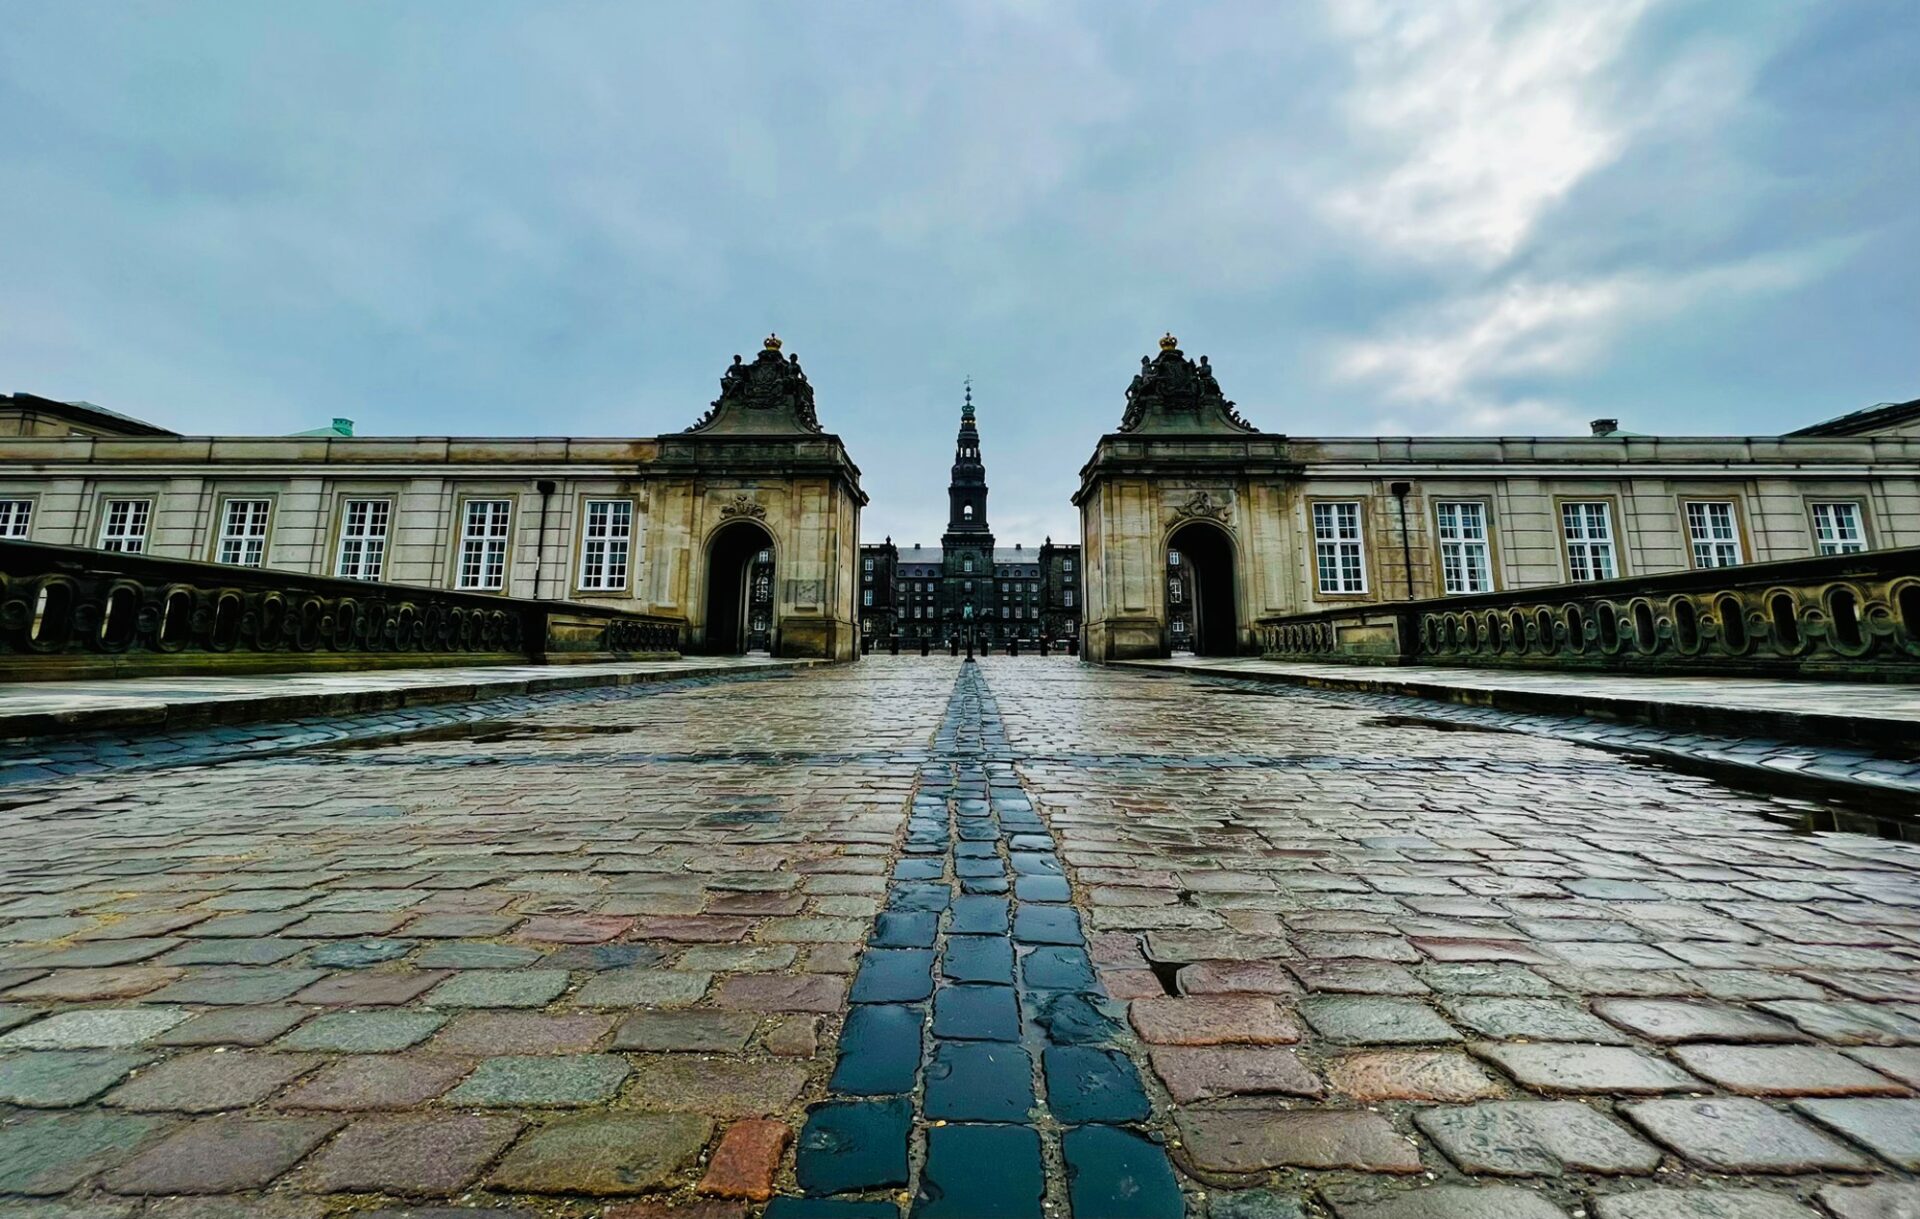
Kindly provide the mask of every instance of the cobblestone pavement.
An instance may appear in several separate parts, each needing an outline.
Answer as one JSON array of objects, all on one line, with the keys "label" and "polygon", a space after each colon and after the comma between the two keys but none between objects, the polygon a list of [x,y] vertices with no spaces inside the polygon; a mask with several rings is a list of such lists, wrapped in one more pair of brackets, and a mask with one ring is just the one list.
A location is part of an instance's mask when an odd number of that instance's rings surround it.
[{"label": "cobblestone pavement", "polygon": [[439,1215],[437,1208],[620,1219],[765,1214],[769,1219],[877,1215],[1414,1219],[1886,1219],[1920,1210],[1920,848],[1879,838],[1791,830],[1806,802],[1749,795],[1570,741],[1390,715],[1351,696],[1087,667],[1063,659],[876,658],[792,676],[531,696],[479,718],[425,712],[368,740],[237,760],[44,779],[0,793],[0,1217]]}]

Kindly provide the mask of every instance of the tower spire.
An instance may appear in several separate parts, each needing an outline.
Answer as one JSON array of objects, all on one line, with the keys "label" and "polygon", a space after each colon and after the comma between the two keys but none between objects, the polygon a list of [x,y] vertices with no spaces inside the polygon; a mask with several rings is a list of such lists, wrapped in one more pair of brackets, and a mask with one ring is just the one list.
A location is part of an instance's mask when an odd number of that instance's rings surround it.
[{"label": "tower spire", "polygon": [[971,379],[969,375],[964,381],[965,395],[963,410],[963,419],[973,419],[974,413],[971,391]]}]

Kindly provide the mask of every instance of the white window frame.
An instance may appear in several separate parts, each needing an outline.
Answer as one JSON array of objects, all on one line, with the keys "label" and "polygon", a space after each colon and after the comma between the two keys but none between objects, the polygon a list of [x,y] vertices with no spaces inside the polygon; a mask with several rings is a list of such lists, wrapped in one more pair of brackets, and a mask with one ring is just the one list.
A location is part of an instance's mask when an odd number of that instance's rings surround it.
[{"label": "white window frame", "polygon": [[1617,578],[1619,574],[1618,550],[1613,527],[1612,503],[1606,500],[1566,500],[1559,504],[1562,540],[1566,553],[1570,579],[1575,582],[1590,582]]},{"label": "white window frame", "polygon": [[1822,556],[1860,553],[1869,549],[1863,508],[1859,500],[1821,500],[1810,503],[1817,553]]},{"label": "white window frame", "polygon": [[30,536],[31,524],[36,501],[29,498],[0,498],[0,539],[25,540]]},{"label": "white window frame", "polygon": [[1682,505],[1694,567],[1704,569],[1737,566],[1744,562],[1737,502],[1730,500],[1688,500]]},{"label": "white window frame", "polygon": [[1339,595],[1364,595],[1367,591],[1363,506],[1359,500],[1323,500],[1312,503],[1310,510],[1315,542],[1316,586],[1320,594]]},{"label": "white window frame", "polygon": [[513,500],[506,498],[475,497],[462,501],[460,543],[456,558],[455,588],[464,591],[501,591],[505,589],[512,528]]},{"label": "white window frame", "polygon": [[254,496],[234,496],[222,498],[220,514],[220,523],[213,560],[223,565],[257,568],[263,567],[270,530],[273,502],[270,498]]},{"label": "white window frame", "polygon": [[393,514],[393,502],[390,498],[373,496],[348,496],[341,499],[339,535],[336,548],[335,575],[339,578],[380,581],[385,573],[385,559],[390,538]]},{"label": "white window frame", "polygon": [[630,583],[634,510],[633,500],[621,498],[587,498],[582,505],[582,531],[577,586],[581,591],[606,592],[626,590]]},{"label": "white window frame", "polygon": [[1478,500],[1440,500],[1435,503],[1436,534],[1440,552],[1443,588],[1446,595],[1467,595],[1494,591],[1490,526],[1486,502]]},{"label": "white window frame", "polygon": [[1073,590],[1069,589],[1063,591],[1063,606],[1067,608],[1073,607],[1074,603],[1074,594]]},{"label": "white window frame", "polygon": [[870,608],[873,606],[873,590],[868,589],[863,590],[864,606]]},{"label": "white window frame", "polygon": [[124,553],[146,553],[152,525],[153,499],[146,497],[109,497],[103,499],[96,548],[106,551]]}]

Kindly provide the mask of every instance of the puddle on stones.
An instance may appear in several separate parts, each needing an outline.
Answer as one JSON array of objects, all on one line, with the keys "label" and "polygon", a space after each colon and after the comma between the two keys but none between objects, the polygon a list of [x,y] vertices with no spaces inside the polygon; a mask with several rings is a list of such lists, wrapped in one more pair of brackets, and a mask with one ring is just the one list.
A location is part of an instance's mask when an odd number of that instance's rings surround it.
[{"label": "puddle on stones", "polygon": [[1430,718],[1398,713],[1367,717],[1360,722],[1365,726],[1395,728],[1417,727],[1442,732],[1505,734],[1507,729],[1442,718]]},{"label": "puddle on stones", "polygon": [[490,743],[512,740],[560,740],[609,735],[627,735],[639,730],[636,726],[593,724],[544,724],[521,721],[478,720],[400,730],[393,733],[316,744],[311,749],[340,751],[385,748],[395,745],[455,741]]}]

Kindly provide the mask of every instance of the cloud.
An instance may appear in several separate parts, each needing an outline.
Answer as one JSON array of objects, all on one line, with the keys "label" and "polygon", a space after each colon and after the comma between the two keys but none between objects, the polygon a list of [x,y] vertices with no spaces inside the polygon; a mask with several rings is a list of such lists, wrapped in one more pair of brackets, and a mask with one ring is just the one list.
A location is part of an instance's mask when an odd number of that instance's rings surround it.
[{"label": "cloud", "polygon": [[1620,153],[1626,123],[1607,108],[1601,83],[1652,0],[1333,0],[1332,27],[1347,42],[1355,77],[1344,104],[1360,156],[1371,163],[1345,181],[1330,184],[1321,200],[1328,217],[1396,250],[1427,257],[1499,263],[1518,251],[1541,217],[1580,181]]},{"label": "cloud", "polygon": [[1784,254],[1770,254],[1680,273],[1635,270],[1581,280],[1541,281],[1517,277],[1493,291],[1454,300],[1438,310],[1400,321],[1381,336],[1346,343],[1333,350],[1329,372],[1335,380],[1371,384],[1399,415],[1377,421],[1383,431],[1403,427],[1402,418],[1472,433],[1568,429],[1577,408],[1529,393],[1509,394],[1505,389],[1514,382],[1569,381],[1608,355],[1619,338],[1631,329],[1690,315],[1727,300],[1751,305],[1754,299],[1795,289],[1835,268],[1859,248],[1856,240],[1834,240]]}]

